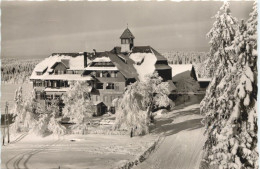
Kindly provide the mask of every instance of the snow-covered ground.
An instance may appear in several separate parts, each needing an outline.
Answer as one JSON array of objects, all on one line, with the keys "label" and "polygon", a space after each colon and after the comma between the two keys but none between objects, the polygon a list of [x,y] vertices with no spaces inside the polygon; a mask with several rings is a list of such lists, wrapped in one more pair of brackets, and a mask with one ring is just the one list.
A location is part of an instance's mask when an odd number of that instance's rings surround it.
[{"label": "snow-covered ground", "polygon": [[117,135],[71,135],[59,138],[51,136],[43,138],[38,137],[31,134],[28,135],[24,134],[22,139],[12,140],[11,144],[2,147],[1,162],[1,169],[43,169],[56,168],[60,167],[60,169],[71,168],[75,169],[86,168],[102,169],[109,168],[115,168],[116,166],[120,166],[129,160],[133,160],[138,155],[150,147],[156,138],[157,137],[149,135],[142,137],[138,137],[130,138],[129,136]]},{"label": "snow-covered ground", "polygon": [[163,134],[165,136],[159,144],[153,153],[142,163],[134,167],[137,169],[199,169],[200,164],[202,157],[202,148],[204,144],[205,138],[203,134],[204,130],[202,126],[201,121],[202,117],[199,112],[199,104],[194,104],[188,106],[182,105],[178,106],[174,110],[167,114],[164,114],[158,118],[157,117],[156,127],[153,131],[153,133]]},{"label": "snow-covered ground", "polygon": [[198,100],[195,96],[190,101],[175,107],[171,112],[156,115],[156,123],[152,128],[151,134],[143,137],[135,137],[131,138],[127,135],[101,135],[97,134],[81,135],[70,135],[58,138],[59,137],[48,136],[43,138],[32,134],[24,134],[19,137],[11,139],[11,144],[2,147],[1,162],[1,168],[10,169],[41,169],[56,168],[60,167],[61,169],[68,168],[89,168],[100,169],[115,168],[124,164],[129,161],[133,161],[145,151],[157,140],[158,136],[163,136],[161,140],[155,149],[145,161],[134,167],[138,169],[186,169],[198,169],[202,156],[202,149],[205,139],[203,135],[204,130],[201,123],[202,117],[199,112],[199,107]]}]

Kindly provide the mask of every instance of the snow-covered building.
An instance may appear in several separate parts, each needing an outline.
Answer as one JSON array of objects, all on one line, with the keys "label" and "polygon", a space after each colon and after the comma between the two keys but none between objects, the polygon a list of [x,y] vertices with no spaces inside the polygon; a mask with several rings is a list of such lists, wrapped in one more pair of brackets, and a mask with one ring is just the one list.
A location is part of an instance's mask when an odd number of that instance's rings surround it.
[{"label": "snow-covered building", "polygon": [[[130,30],[127,28],[120,37],[121,45],[120,47],[114,47],[111,51],[99,52],[93,49],[93,52],[69,53],[53,53],[52,55],[45,59],[36,66],[30,78],[36,91],[36,98],[45,102],[55,98],[59,98],[64,93],[69,90],[69,81],[87,81],[92,87],[90,92],[92,102],[93,100],[94,105],[98,105],[102,102],[103,107],[99,108],[98,110],[103,112],[110,108],[113,111],[112,101],[116,98],[122,97],[122,95],[127,85],[138,80],[143,80],[145,75],[157,71],[159,75],[163,78],[163,80],[172,83],[172,69],[168,64],[167,59],[150,46],[134,46],[134,37]],[[174,85],[170,85],[173,89]]]},{"label": "snow-covered building", "polygon": [[189,64],[172,64],[168,65],[172,68],[172,80],[175,85],[179,82],[183,80],[182,79],[186,78],[191,77],[196,81],[198,82],[201,91],[205,91],[207,88],[211,80],[211,78],[200,77],[200,76],[196,70],[194,66],[195,65]]}]

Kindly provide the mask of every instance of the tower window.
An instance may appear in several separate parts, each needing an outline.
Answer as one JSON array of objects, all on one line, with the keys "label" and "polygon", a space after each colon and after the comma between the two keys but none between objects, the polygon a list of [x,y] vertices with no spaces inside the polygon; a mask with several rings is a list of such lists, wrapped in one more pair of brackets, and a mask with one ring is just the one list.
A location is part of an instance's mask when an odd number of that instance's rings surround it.
[{"label": "tower window", "polygon": [[122,41],[122,44],[129,44],[129,39],[122,39],[121,43]]}]

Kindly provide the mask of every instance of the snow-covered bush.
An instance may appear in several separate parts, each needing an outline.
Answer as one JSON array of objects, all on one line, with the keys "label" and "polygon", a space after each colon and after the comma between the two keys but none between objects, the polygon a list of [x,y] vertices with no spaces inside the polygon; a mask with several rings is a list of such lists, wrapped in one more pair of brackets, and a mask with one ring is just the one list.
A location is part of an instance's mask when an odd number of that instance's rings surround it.
[{"label": "snow-covered bush", "polygon": [[65,135],[66,133],[66,128],[60,123],[61,121],[59,106],[59,100],[53,100],[46,106],[44,106],[39,109],[38,110],[38,119],[35,125],[33,130],[36,134],[41,135],[43,136],[49,134],[58,135]]},{"label": "snow-covered bush", "polygon": [[201,104],[201,111],[205,116],[203,120],[206,127],[207,139],[204,147],[206,151],[205,160],[211,165],[215,165],[221,168],[258,168],[257,135],[257,116],[256,112],[257,78],[257,70],[256,61],[257,55],[255,51],[257,50],[257,14],[256,3],[247,24],[242,22],[241,26],[235,31],[233,26],[236,19],[233,19],[230,14],[229,4],[226,2],[221,9],[222,11],[216,15],[216,21],[209,34],[211,38],[211,50],[215,57],[214,64],[216,69],[212,80],[207,90],[206,95]]},{"label": "snow-covered bush", "polygon": [[157,107],[167,107],[171,102],[168,96],[170,94],[169,87],[167,82],[162,82],[162,79],[157,72],[155,74],[145,76],[145,81],[138,81],[128,86],[127,87],[122,99],[119,104],[119,107],[116,113],[116,121],[114,127],[116,129],[121,129],[123,128],[133,132],[137,135],[145,134],[149,132],[149,128],[148,127],[152,116],[151,114],[152,108]]},{"label": "snow-covered bush", "polygon": [[71,128],[73,133],[86,133],[88,123],[90,123],[90,117],[92,117],[94,113],[94,107],[90,99],[89,93],[91,89],[91,87],[85,82],[75,82],[70,84],[71,88],[62,98],[65,105],[64,109],[63,107],[63,116],[69,118],[71,123],[74,123]]}]

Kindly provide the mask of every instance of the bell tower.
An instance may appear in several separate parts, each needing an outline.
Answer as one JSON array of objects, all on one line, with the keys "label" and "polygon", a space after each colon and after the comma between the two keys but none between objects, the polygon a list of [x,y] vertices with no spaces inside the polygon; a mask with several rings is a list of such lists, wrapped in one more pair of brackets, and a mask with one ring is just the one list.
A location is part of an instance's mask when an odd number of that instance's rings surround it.
[{"label": "bell tower", "polygon": [[134,36],[128,28],[128,26],[124,31],[122,35],[120,36],[121,44],[121,52],[125,53],[126,51],[127,53],[131,51],[131,50],[134,45],[134,38],[135,38]]}]

